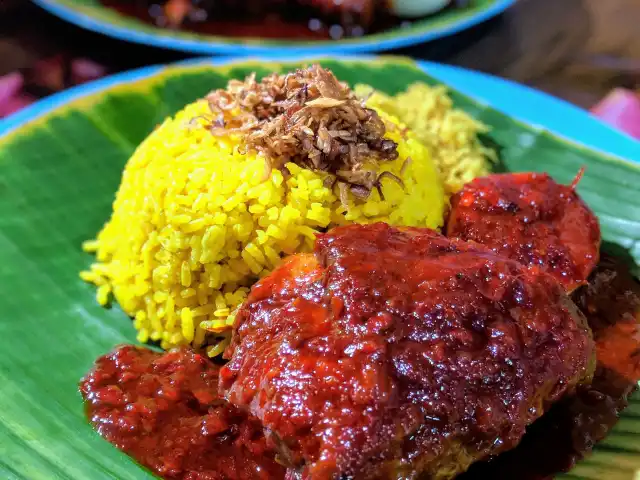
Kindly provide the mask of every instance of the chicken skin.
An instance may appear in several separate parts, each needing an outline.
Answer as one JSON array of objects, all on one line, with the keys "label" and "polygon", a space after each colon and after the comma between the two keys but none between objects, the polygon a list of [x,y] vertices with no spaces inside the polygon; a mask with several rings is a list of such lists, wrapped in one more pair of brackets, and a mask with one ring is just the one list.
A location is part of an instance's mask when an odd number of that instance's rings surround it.
[{"label": "chicken skin", "polygon": [[342,226],[318,237],[314,253],[289,257],[280,268],[257,283],[237,314],[233,339],[225,354],[229,361],[220,371],[220,390],[230,402],[253,413],[263,424],[267,437],[276,444],[280,461],[290,468],[288,479],[449,479],[466,470],[474,462],[516,446],[528,425],[541,416],[550,405],[591,378],[594,362],[594,344],[584,318],[553,277],[502,257],[481,245],[445,237],[430,229],[396,228],[381,224]]},{"label": "chicken skin", "polygon": [[475,179],[467,184],[451,200],[452,209],[447,226],[447,236],[474,241],[487,246],[495,252],[528,266],[546,271],[552,275],[570,291],[585,283],[598,261],[601,238],[597,217],[578,196],[573,185],[566,186],[557,183],[546,173],[513,173],[492,175]]}]

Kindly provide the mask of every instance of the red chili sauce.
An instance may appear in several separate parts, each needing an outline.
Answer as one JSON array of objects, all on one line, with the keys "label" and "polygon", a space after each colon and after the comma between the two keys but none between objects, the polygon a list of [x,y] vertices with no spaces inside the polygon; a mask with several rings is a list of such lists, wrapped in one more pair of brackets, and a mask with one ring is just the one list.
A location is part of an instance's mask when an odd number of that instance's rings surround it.
[{"label": "red chili sauce", "polygon": [[447,226],[447,235],[477,242],[487,246],[497,253],[517,261],[531,268],[545,270],[556,278],[569,292],[583,284],[598,261],[600,242],[600,231],[597,218],[577,194],[574,187],[580,177],[575,180],[573,185],[564,185],[557,183],[546,173],[504,173],[477,178],[468,183],[451,200],[452,207]]},{"label": "red chili sauce", "polygon": [[577,461],[589,454],[595,444],[604,438],[617,422],[619,413],[627,406],[629,395],[636,390],[640,374],[640,285],[620,262],[605,255],[590,277],[589,284],[574,293],[573,299],[587,317],[595,338],[597,354],[597,369],[591,385],[581,387],[576,395],[561,402],[530,427],[521,444],[515,449],[498,456],[492,461],[475,464],[466,474],[460,476],[458,480],[477,480],[488,478],[495,480],[551,480],[557,473],[570,470]]},{"label": "red chili sauce", "polygon": [[218,373],[219,367],[204,357],[187,349],[176,350],[166,353],[157,353],[148,349],[125,345],[98,360],[94,368],[80,383],[80,390],[85,400],[88,417],[96,430],[106,439],[158,475],[166,479],[219,480],[283,479],[286,470],[278,464],[263,435],[260,424],[221,399],[217,393]]},{"label": "red chili sauce", "polygon": [[[219,367],[200,355],[185,349],[162,354],[132,346],[121,346],[113,352],[99,359],[94,368],[81,382],[80,390],[86,402],[87,414],[95,429],[109,441],[163,478],[197,480],[284,479],[286,470],[275,461],[275,455],[263,436],[261,424],[222,400],[217,393]],[[640,344],[637,319],[640,308],[640,286],[619,263],[605,256],[590,278],[589,285],[574,292],[574,300],[586,315],[594,332],[598,354],[598,368],[592,385],[580,389],[576,395],[556,405],[530,428],[519,446],[489,461],[476,464],[458,480],[502,479],[545,480],[559,472],[568,470],[608,433],[617,420],[640,376]]]},{"label": "red chili sauce", "polygon": [[585,321],[559,284],[547,274],[533,273],[517,262],[498,256],[481,245],[447,238],[429,229],[395,228],[379,222],[368,226],[350,225],[335,228],[317,238],[314,253],[289,257],[276,271],[256,284],[237,315],[230,362],[220,371],[221,386],[229,400],[252,411],[276,439],[289,467],[298,469],[303,479],[350,479],[445,478],[453,472],[464,471],[472,461],[500,453],[519,444],[527,426],[544,413],[543,403],[554,403],[591,374],[595,349]]}]

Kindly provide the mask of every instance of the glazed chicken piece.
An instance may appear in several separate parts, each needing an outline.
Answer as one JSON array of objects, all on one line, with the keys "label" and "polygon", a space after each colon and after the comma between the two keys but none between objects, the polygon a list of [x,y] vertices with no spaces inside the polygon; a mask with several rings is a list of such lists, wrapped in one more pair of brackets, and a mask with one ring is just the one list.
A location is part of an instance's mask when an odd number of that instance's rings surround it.
[{"label": "glazed chicken piece", "polygon": [[452,208],[447,227],[447,236],[474,241],[487,246],[497,253],[516,260],[525,265],[546,271],[552,275],[570,291],[585,283],[589,275],[598,262],[601,237],[597,218],[575,192],[575,187],[580,176],[569,186],[558,184],[547,173],[513,173],[509,174],[499,174],[478,178],[467,184],[451,200]]},{"label": "glazed chicken piece", "polygon": [[247,409],[261,421],[269,438],[276,444],[280,461],[290,468],[290,479],[449,479],[466,470],[471,463],[514,447],[522,437],[526,428],[552,404],[592,376],[595,347],[584,318],[556,280],[501,257],[482,246],[444,237],[433,230],[413,228],[397,229],[381,223],[367,226],[355,225],[337,228],[317,238],[314,254],[290,256],[280,268],[254,286],[249,297],[237,314],[233,340],[225,355],[231,360],[220,371],[220,390],[230,402]]}]

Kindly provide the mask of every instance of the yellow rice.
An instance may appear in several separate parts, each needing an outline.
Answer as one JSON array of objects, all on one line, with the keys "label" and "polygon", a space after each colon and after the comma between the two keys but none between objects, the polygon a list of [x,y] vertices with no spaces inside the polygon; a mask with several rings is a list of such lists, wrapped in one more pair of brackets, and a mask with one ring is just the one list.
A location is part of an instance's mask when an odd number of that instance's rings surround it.
[{"label": "yellow rice", "polygon": [[127,314],[133,317],[139,341],[160,341],[163,348],[186,344],[207,345],[210,356],[219,355],[227,345],[236,307],[243,302],[255,280],[273,270],[285,255],[311,249],[317,232],[343,223],[384,221],[394,224],[436,228],[442,225],[446,202],[443,184],[427,148],[392,115],[380,113],[388,127],[387,137],[398,142],[399,159],[389,162],[380,162],[378,171],[387,170],[402,178],[405,189],[388,177],[383,180],[384,201],[375,190],[365,203],[358,202],[350,195],[346,212],[335,192],[324,185],[325,174],[311,171],[290,163],[287,167],[291,175],[287,178],[277,169],[265,180],[265,159],[256,153],[239,153],[240,137],[214,137],[194,119],[208,113],[208,103],[200,101],[186,107],[172,119],[168,119],[141,144],[126,165],[113,207],[113,214],[96,239],[84,243],[85,250],[95,252],[97,261],[80,277],[98,286],[96,300],[105,306],[112,295]]},{"label": "yellow rice", "polygon": [[404,92],[392,97],[376,91],[371,94],[372,88],[365,85],[356,86],[356,91],[363,97],[368,97],[367,106],[399,118],[414,131],[418,139],[429,148],[434,162],[441,172],[446,191],[450,194],[456,192],[465,184],[475,178],[489,174],[491,170],[491,163],[497,160],[495,151],[484,146],[479,139],[479,135],[488,132],[488,127],[461,110],[453,108],[453,101],[447,94],[447,89],[444,85],[432,86],[422,83],[414,83]]}]

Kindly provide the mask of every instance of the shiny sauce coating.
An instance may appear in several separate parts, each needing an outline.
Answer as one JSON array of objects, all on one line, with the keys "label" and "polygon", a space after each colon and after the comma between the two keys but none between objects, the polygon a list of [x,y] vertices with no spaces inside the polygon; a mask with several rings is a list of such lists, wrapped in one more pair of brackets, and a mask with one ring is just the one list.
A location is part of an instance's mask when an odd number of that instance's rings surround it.
[{"label": "shiny sauce coating", "polygon": [[522,442],[514,450],[506,452],[489,462],[482,462],[473,466],[460,480],[479,480],[483,479],[502,480],[551,480],[557,473],[569,471],[577,461],[588,455],[596,443],[603,440],[618,421],[620,412],[627,407],[629,395],[636,390],[640,375],[640,284],[620,261],[605,255],[589,279],[589,284],[574,293],[573,299],[586,316],[595,338],[597,354],[597,367],[592,384],[580,386],[575,394],[554,405],[552,409],[529,428]]},{"label": "shiny sauce coating", "polygon": [[[568,470],[608,433],[618,420],[618,414],[627,404],[627,397],[636,387],[636,381],[640,380],[640,339],[637,322],[640,311],[640,285],[619,261],[605,256],[589,279],[589,284],[574,293],[574,301],[586,315],[595,336],[598,361],[598,367],[592,385],[579,387],[577,394],[559,403],[529,428],[521,443],[513,450],[501,454],[493,461],[476,463],[460,480],[513,480],[548,480],[559,472]],[[138,390],[141,375],[151,375],[150,379],[159,384],[171,384],[176,368],[153,368],[151,364],[175,366],[195,361],[196,368],[188,368],[183,371],[193,377],[191,391],[204,391],[204,397],[215,391],[218,367],[186,350],[164,354],[130,346],[123,346],[97,361],[94,369],[81,383],[81,391],[87,402],[87,413],[94,427],[109,441],[164,478],[214,479],[243,478],[225,470],[234,463],[225,459],[219,461],[217,455],[222,454],[234,459],[244,459],[248,448],[238,441],[226,442],[220,453],[210,452],[208,448],[190,448],[182,453],[176,452],[181,441],[172,433],[173,442],[162,447],[159,440],[169,431],[169,426],[162,428],[154,423],[141,435],[138,428],[128,428],[140,422],[124,419],[136,414],[126,412],[122,402],[113,398],[115,392],[127,393],[130,400],[143,398],[143,386]],[[180,395],[163,416],[175,425],[184,422],[185,428],[180,432],[187,438],[202,435],[199,422],[191,421],[203,412],[195,413],[191,395]],[[251,455],[251,461],[264,467],[275,480],[284,478],[284,470],[273,462],[273,452],[258,439],[259,448]],[[227,406],[232,415],[227,417],[230,433],[238,430],[247,417],[238,414],[234,407]],[[188,455],[192,456],[188,466],[180,461],[169,460]],[[160,397],[154,388],[147,390],[147,398]],[[201,461],[199,455],[211,455],[210,461]],[[262,429],[251,422],[250,429]],[[209,448],[221,448],[214,441]],[[134,413],[135,403],[128,401]],[[125,428],[116,428],[120,421]],[[158,461],[159,456],[169,462]],[[154,418],[150,411],[146,417]]]},{"label": "shiny sauce coating", "polygon": [[314,254],[290,257],[284,265],[255,285],[236,318],[236,332],[228,353],[231,361],[220,370],[220,385],[230,401],[256,414],[277,443],[283,460],[303,478],[323,479],[344,478],[447,478],[467,468],[471,462],[513,447],[521,440],[526,427],[550,406],[591,375],[594,347],[585,320],[557,282],[547,274],[534,272],[479,245],[446,238],[430,229],[394,228],[384,224],[340,227],[318,237]]},{"label": "shiny sauce coating", "polygon": [[477,242],[487,246],[497,253],[531,267],[541,269],[551,274],[570,291],[585,283],[587,278],[597,263],[600,245],[600,231],[597,218],[576,193],[574,187],[558,184],[547,173],[512,173],[491,175],[478,178],[468,183],[451,200],[451,212],[447,226],[447,235]]},{"label": "shiny sauce coating", "polygon": [[186,349],[160,353],[144,348],[124,345],[97,360],[95,367],[80,383],[80,391],[85,401],[88,418],[96,430],[106,439],[161,477],[168,479],[207,480],[275,480],[284,478],[285,469],[275,462],[273,453],[268,447],[259,423],[221,399],[217,393],[218,373],[219,367],[203,356]]}]

